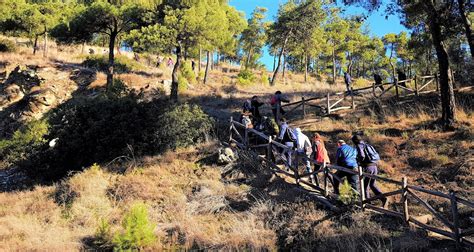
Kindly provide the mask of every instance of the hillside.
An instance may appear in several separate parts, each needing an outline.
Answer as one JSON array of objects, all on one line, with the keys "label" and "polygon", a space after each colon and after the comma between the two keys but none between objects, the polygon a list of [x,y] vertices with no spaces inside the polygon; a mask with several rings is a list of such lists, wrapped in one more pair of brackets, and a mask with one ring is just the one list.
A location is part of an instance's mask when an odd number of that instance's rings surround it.
[{"label": "hillside", "polygon": [[[179,132],[180,124],[152,125],[152,131],[129,133],[141,129],[149,130],[146,120],[132,121],[141,118],[163,118],[162,110],[178,117],[202,117],[197,111],[168,110],[166,103],[171,68],[147,63],[145,59],[134,62],[131,55],[123,55],[139,67],[116,75],[123,85],[116,93],[118,97],[104,99],[105,73],[81,64],[87,55],[81,55],[77,48],[51,46],[49,58],[32,55],[29,48],[21,48],[18,53],[0,53],[0,64],[6,74],[1,86],[0,115],[0,140],[7,146],[18,131],[41,119],[48,121],[50,130],[40,141],[42,148],[59,136],[59,149],[63,137],[76,144],[100,148],[78,153],[70,152],[77,155],[104,153],[100,160],[74,160],[77,169],[62,167],[62,171],[76,170],[59,179],[39,179],[35,177],[48,169],[32,153],[38,149],[26,149],[24,156],[18,157],[8,152],[10,160],[3,159],[0,168],[0,250],[68,250],[111,249],[117,245],[120,235],[134,229],[127,222],[127,217],[137,203],[145,203],[146,214],[133,216],[145,230],[149,221],[154,239],[145,246],[149,250],[339,250],[349,251],[372,250],[454,250],[454,242],[405,225],[402,221],[379,214],[363,212],[349,206],[341,213],[333,213],[317,202],[311,194],[273,174],[248,152],[239,152],[237,161],[227,164],[218,162],[218,153],[228,139],[228,121],[231,116],[238,118],[244,101],[256,95],[266,104],[275,90],[281,90],[293,102],[305,97],[323,96],[328,92],[345,90],[343,84],[329,85],[312,77],[306,85],[301,74],[287,73],[285,84],[239,84],[236,67],[225,65],[211,70],[208,84],[191,83],[180,91],[180,103],[196,104],[214,121],[209,137],[189,137],[192,147],[174,146],[150,152],[145,149],[165,144],[165,138],[156,138],[162,142],[146,145],[142,143],[155,135],[155,131]],[[405,175],[413,183],[444,192],[453,191],[473,202],[474,134],[474,93],[471,88],[456,93],[458,122],[455,131],[444,132],[433,123],[439,116],[439,97],[435,94],[427,94],[409,103],[399,104],[389,99],[380,103],[372,102],[354,111],[341,112],[329,117],[316,116],[314,111],[305,119],[289,117],[291,126],[300,127],[309,136],[318,131],[324,138],[332,161],[338,139],[349,141],[353,132],[362,130],[381,154],[379,172],[388,177],[400,180]],[[121,127],[118,138],[130,137],[134,142],[126,142],[126,147],[106,155],[114,142],[103,142],[112,139],[109,130]],[[430,198],[440,212],[450,211],[443,203]],[[262,107],[262,114],[271,116],[270,105]],[[48,159],[48,164],[72,161]],[[426,213],[419,208],[412,211],[420,216]],[[263,79],[270,73],[254,72]],[[23,165],[33,167],[35,172],[24,170]],[[474,216],[471,211],[462,213],[467,217]],[[191,128],[194,121],[190,121],[184,131]],[[82,139],[94,139],[94,143],[87,143]],[[381,182],[382,190],[391,189]],[[106,119],[96,124],[97,117]],[[80,121],[90,124],[71,124]],[[40,148],[39,152],[53,151]]]}]

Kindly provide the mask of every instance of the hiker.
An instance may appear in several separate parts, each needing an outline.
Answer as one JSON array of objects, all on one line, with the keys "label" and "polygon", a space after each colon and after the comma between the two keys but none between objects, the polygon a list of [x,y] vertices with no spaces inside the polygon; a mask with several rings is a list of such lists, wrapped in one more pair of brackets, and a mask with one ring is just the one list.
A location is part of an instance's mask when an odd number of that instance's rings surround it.
[{"label": "hiker", "polygon": [[[352,137],[352,140],[356,147],[357,153],[357,159],[358,163],[363,169],[363,171],[372,175],[377,175],[378,171],[377,164],[380,159],[379,155],[373,146],[363,141],[360,135],[357,134]],[[366,199],[370,198],[369,187],[373,191],[375,195],[379,195],[383,192],[377,187],[376,183],[376,179],[370,178],[365,177],[364,179],[365,195]],[[387,209],[388,200],[386,197],[381,198],[383,207]]]},{"label": "hiker", "polygon": [[406,75],[403,71],[399,70],[397,70],[398,78],[399,85],[404,86],[402,87],[407,87],[407,84],[405,80],[407,80],[407,76]]},{"label": "hiker", "polygon": [[[310,161],[310,157],[312,150],[312,146],[310,141],[308,137],[304,134],[302,132],[300,128],[296,128],[295,130],[296,140],[296,150],[298,157],[302,157],[304,164],[305,162],[306,172],[308,173],[312,173],[311,165]],[[314,175],[310,175],[310,179],[311,183],[315,184],[315,182]]]},{"label": "hiker", "polygon": [[157,65],[155,65],[159,68],[161,65],[163,61],[163,57],[159,56],[157,58]]},{"label": "hiker", "polygon": [[[336,165],[355,171],[357,171],[357,153],[356,149],[346,144],[344,140],[339,140],[337,144],[338,144],[338,148],[336,154]],[[347,176],[348,181],[353,189],[358,192],[358,177],[356,174],[352,174],[347,172],[338,170],[335,174],[336,178],[334,178],[334,188],[335,194],[339,194],[339,185],[341,181],[338,180],[338,178],[342,179]]]},{"label": "hiker", "polygon": [[195,72],[196,66],[196,62],[193,60],[191,61],[192,71]]},{"label": "hiker", "polygon": [[279,117],[282,117],[285,113],[286,112],[282,109],[281,104],[283,102],[288,103],[289,101],[288,99],[284,98],[281,92],[282,91],[276,91],[274,95],[273,95],[271,99],[270,104],[272,106],[272,110],[275,120],[277,121],[280,119],[278,118],[277,117],[278,113],[277,109],[279,108]]},{"label": "hiker", "polygon": [[296,141],[296,137],[294,133],[293,129],[291,129],[287,122],[286,118],[282,118],[281,120],[280,127],[280,131],[278,136],[278,140],[283,144],[290,148],[285,148],[283,151],[282,155],[286,158],[287,162],[285,162],[285,167],[287,171],[289,171],[292,165],[292,159],[294,144]]},{"label": "hiker", "polygon": [[[312,153],[311,155],[315,163],[314,167],[315,171],[318,171],[325,166],[325,164],[331,163],[330,162],[330,161],[327,150],[325,147],[324,141],[322,139],[319,133],[315,133],[312,140]],[[316,175],[316,185],[320,186],[319,185],[319,182]]]},{"label": "hiker", "polygon": [[260,121],[261,117],[259,110],[259,106],[260,107],[265,104],[260,102],[259,101],[257,96],[253,96],[251,99],[251,112],[254,119],[254,120],[259,121]]},{"label": "hiker", "polygon": [[347,93],[351,93],[352,83],[351,76],[348,74],[350,73],[344,72],[344,79],[346,86]]},{"label": "hiker", "polygon": [[253,128],[252,120],[250,118],[250,113],[248,112],[244,113],[243,113],[241,117],[241,123],[247,128]]},{"label": "hiker", "polygon": [[383,81],[380,75],[376,73],[374,73],[374,77],[375,85],[381,89],[383,92],[385,89],[382,84]]},{"label": "hiker", "polygon": [[173,61],[171,57],[169,57],[168,60],[167,65],[168,67],[172,67],[173,65]]}]

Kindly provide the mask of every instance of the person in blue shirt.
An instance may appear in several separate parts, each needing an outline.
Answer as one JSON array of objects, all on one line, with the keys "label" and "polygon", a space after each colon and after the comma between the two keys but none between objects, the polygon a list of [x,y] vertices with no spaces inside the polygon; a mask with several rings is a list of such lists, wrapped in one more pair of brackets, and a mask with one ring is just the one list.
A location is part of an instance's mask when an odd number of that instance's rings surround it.
[{"label": "person in blue shirt", "polygon": [[[346,144],[344,140],[338,140],[338,148],[336,154],[336,165],[339,166],[356,171],[358,166],[357,159],[357,150],[354,148]],[[347,177],[349,183],[354,190],[358,192],[358,176],[355,174],[351,174],[347,172],[338,170],[335,174],[338,178],[342,179],[345,177]],[[334,177],[334,188],[335,194],[339,194],[339,189],[340,181]]]}]

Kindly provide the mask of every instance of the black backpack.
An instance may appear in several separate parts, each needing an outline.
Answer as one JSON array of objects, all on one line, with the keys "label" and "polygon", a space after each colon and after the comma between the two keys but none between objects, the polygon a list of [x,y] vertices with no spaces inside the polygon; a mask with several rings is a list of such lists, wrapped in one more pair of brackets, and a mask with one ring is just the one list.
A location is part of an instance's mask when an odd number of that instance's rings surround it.
[{"label": "black backpack", "polygon": [[361,161],[364,163],[377,163],[380,159],[380,157],[378,153],[373,146],[367,143],[364,143],[364,149],[363,149],[365,157],[364,160]]}]

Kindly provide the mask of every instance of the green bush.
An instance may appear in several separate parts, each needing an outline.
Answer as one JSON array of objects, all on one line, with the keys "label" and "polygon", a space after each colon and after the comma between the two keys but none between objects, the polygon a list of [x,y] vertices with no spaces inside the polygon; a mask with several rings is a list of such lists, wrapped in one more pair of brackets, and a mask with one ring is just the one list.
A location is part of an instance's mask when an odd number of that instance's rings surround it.
[{"label": "green bush", "polygon": [[163,128],[163,130],[156,132],[156,139],[162,143],[162,148],[169,149],[174,149],[191,145],[194,143],[205,141],[209,134],[212,128],[212,122],[208,116],[201,109],[201,108],[195,105],[184,104],[170,107],[159,119],[160,123],[167,126]]},{"label": "green bush", "polygon": [[196,75],[194,71],[192,69],[191,63],[189,62],[184,62],[181,67],[180,72],[182,77],[183,76],[187,81],[187,82],[192,84],[196,83]]},{"label": "green bush", "polygon": [[252,71],[251,71],[247,69],[242,69],[237,76],[237,80],[238,84],[245,86],[245,85],[249,85],[253,84],[256,79],[256,78]]},{"label": "green bush", "polygon": [[121,156],[137,156],[158,154],[170,149],[192,145],[206,139],[212,127],[212,121],[199,107],[185,104],[179,105],[169,105],[168,100],[157,100],[149,102],[139,102],[132,97],[113,98],[109,96],[100,96],[93,99],[80,99],[63,104],[51,112],[48,118],[50,124],[55,125],[50,131],[46,138],[51,139],[58,138],[57,144],[53,149],[44,144],[38,153],[21,164],[32,176],[40,176],[49,180],[62,178],[71,171],[80,170],[84,167],[88,167],[95,163],[107,162]]},{"label": "green bush", "polygon": [[[115,73],[127,73],[133,71],[139,71],[145,68],[139,63],[125,56],[120,55],[115,57],[115,62],[114,69]],[[99,71],[107,72],[108,68],[108,55],[88,55],[84,61],[83,64],[84,67],[97,69]]]},{"label": "green bush", "polygon": [[19,162],[28,159],[31,154],[35,152],[38,148],[47,142],[44,137],[48,132],[48,125],[46,121],[32,121],[16,131],[10,139],[0,140],[0,159],[7,164],[11,164]]},{"label": "green bush", "polygon": [[178,77],[178,92],[181,92],[187,90],[188,86],[188,81],[184,76],[180,75]]},{"label": "green bush", "polygon": [[113,85],[108,90],[108,91],[107,95],[113,98],[120,98],[125,96],[129,94],[131,90],[128,87],[121,79],[114,79]]},{"label": "green bush", "polygon": [[0,52],[14,52],[18,49],[17,48],[14,42],[10,40],[6,39],[0,39]]},{"label": "green bush", "polygon": [[122,224],[123,230],[114,237],[115,250],[121,251],[126,250],[137,250],[142,249],[148,245],[151,245],[156,239],[154,232],[155,226],[149,221],[148,216],[148,210],[146,205],[142,203],[137,203],[132,206],[130,210],[124,217]]},{"label": "green bush", "polygon": [[351,204],[355,204],[358,200],[358,194],[354,191],[346,179],[342,185],[340,185],[340,191],[339,200],[341,200],[344,204],[348,205]]}]

